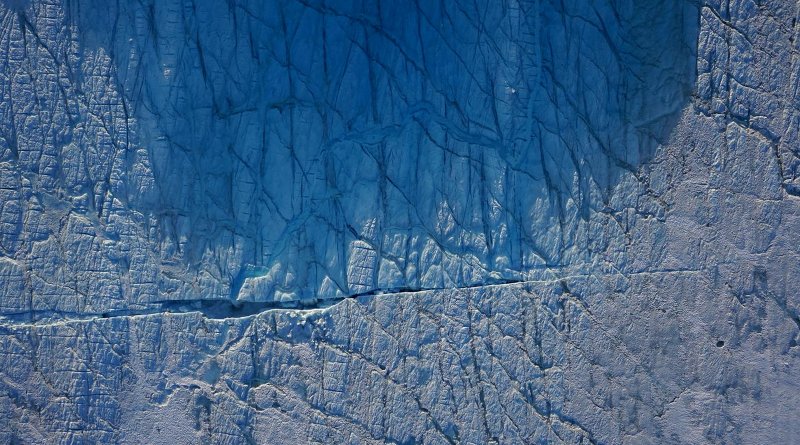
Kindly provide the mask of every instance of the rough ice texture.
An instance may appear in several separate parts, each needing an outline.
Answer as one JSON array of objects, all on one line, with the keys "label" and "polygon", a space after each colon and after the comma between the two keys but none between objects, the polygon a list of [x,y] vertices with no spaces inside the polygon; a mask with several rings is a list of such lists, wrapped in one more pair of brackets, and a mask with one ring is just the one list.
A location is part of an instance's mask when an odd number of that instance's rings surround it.
[{"label": "rough ice texture", "polygon": [[[0,438],[5,443],[790,443],[800,436],[800,247],[800,127],[797,6],[787,1],[574,0],[392,1],[5,1],[0,4]],[[310,310],[269,310],[278,305],[303,306]]]}]

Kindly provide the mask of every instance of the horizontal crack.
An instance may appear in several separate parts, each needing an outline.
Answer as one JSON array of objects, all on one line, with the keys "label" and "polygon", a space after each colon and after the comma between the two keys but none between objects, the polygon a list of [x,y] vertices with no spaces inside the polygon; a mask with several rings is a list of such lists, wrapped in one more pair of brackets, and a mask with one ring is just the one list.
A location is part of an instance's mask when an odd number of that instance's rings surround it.
[{"label": "horizontal crack", "polygon": [[0,314],[0,324],[39,326],[69,322],[81,322],[122,317],[132,317],[165,314],[179,314],[200,313],[203,317],[211,319],[233,319],[250,317],[271,310],[285,310],[308,311],[329,308],[345,300],[384,295],[415,293],[444,290],[464,289],[524,283],[524,280],[495,280],[491,282],[459,287],[410,288],[406,287],[378,289],[337,298],[323,299],[309,302],[299,301],[280,302],[274,301],[257,302],[222,299],[182,300],[172,300],[153,303],[143,309],[123,309],[98,312],[75,312],[47,310],[37,310]]},{"label": "horizontal crack", "polygon": [[[173,300],[154,302],[140,309],[120,309],[98,312],[76,312],[52,310],[34,310],[0,314],[0,326],[37,327],[75,322],[82,322],[123,317],[138,317],[167,314],[200,314],[205,318],[218,320],[246,318],[273,310],[311,311],[330,308],[345,300],[354,299],[449,290],[460,290],[529,284],[552,284],[567,280],[609,274],[579,274],[546,280],[496,279],[467,286],[416,288],[406,287],[375,289],[338,298],[322,299],[311,301],[292,301],[286,302],[268,301],[260,302],[223,299]],[[659,271],[632,273],[625,276],[685,273],[695,273],[699,270],[666,270]]]}]

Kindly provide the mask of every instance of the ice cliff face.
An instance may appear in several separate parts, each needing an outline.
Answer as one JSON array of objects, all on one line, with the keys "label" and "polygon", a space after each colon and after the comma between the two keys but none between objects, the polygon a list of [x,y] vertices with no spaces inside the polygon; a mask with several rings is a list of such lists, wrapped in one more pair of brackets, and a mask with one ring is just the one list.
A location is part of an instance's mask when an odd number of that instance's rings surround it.
[{"label": "ice cliff face", "polygon": [[10,312],[57,310],[100,312],[171,299],[227,298],[244,301],[300,301],[306,304],[379,289],[426,289],[565,275],[567,270],[594,270],[604,249],[624,269],[623,229],[610,231],[612,202],[659,218],[665,209],[639,182],[621,185],[666,137],[691,91],[697,30],[697,8],[680,2],[658,0],[645,2],[520,2],[503,3],[419,2],[120,2],[35,3],[6,11],[3,128],[11,205],[3,231],[5,256],[25,264],[15,272],[25,289],[3,302]]},{"label": "ice cliff face", "polygon": [[[799,307],[800,160],[796,6],[787,1],[440,1],[145,1],[4,1],[0,5],[0,439],[9,443],[788,443],[800,436]],[[266,309],[281,305],[311,308],[304,311]]]}]

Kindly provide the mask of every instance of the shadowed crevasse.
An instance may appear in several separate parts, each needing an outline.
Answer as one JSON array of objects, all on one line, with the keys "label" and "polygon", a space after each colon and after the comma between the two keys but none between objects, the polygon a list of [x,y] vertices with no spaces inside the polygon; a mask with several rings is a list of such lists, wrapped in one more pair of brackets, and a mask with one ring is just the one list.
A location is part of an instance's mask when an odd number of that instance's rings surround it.
[{"label": "shadowed crevasse", "polygon": [[[98,2],[88,0],[64,3],[64,19],[74,43],[64,57],[77,84],[106,83],[109,94],[86,99],[115,116],[101,121],[112,142],[73,139],[79,151],[96,145],[112,168],[86,183],[63,184],[66,195],[95,194],[86,213],[130,213],[151,246],[124,258],[132,285],[120,292],[130,301],[225,297],[245,301],[317,301],[388,288],[436,288],[551,276],[552,271],[593,263],[593,253],[609,243],[588,233],[588,222],[596,213],[608,212],[622,177],[633,177],[668,133],[690,95],[694,76],[698,7],[690,2],[660,0],[587,2],[583,1],[426,2],[386,1],[190,1]],[[112,241],[124,231],[112,222],[99,223]],[[628,186],[619,194],[629,201],[642,192]]]}]

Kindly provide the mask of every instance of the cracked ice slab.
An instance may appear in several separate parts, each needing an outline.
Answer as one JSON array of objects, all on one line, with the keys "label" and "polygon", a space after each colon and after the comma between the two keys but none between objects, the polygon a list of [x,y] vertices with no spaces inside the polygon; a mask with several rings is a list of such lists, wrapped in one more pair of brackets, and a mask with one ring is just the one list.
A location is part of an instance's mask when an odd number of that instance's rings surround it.
[{"label": "cracked ice slab", "polygon": [[[152,437],[175,443],[527,443],[788,443],[800,435],[797,428],[800,315],[798,176],[797,10],[789,1],[542,2],[174,2],[0,1],[0,405],[0,443],[152,442]],[[312,311],[272,310],[280,305],[327,305]],[[381,295],[384,290],[437,289]]]},{"label": "cracked ice slab", "polygon": [[[768,421],[771,429],[747,428],[728,435],[748,444],[789,436],[795,424],[777,422],[783,412],[800,409],[798,398],[785,398],[784,390],[793,385],[798,356],[781,356],[778,343],[729,338],[725,348],[718,348],[716,336],[695,340],[693,333],[704,330],[700,314],[724,318],[725,311],[714,298],[689,300],[678,306],[659,296],[697,292],[714,293],[712,281],[691,273],[666,272],[631,276],[591,276],[540,283],[524,283],[353,298],[324,310],[302,312],[278,310],[246,318],[222,320],[204,318],[200,313],[164,314],[28,326],[5,326],[0,334],[4,415],[22,415],[27,421],[0,428],[0,438],[41,437],[51,441],[90,441],[140,443],[154,437],[173,438],[181,443],[295,443],[492,443],[624,443],[631,435],[644,442],[658,442],[665,436],[687,441],[715,433],[706,428],[714,423]],[[766,328],[775,333],[793,328],[775,303],[766,305]],[[756,362],[781,364],[762,370],[762,377],[779,385],[758,387],[744,378]],[[625,294],[626,305],[611,307],[607,299]],[[74,393],[76,385],[84,389],[80,396],[63,401],[58,394]],[[725,391],[734,391],[741,402],[723,403]],[[48,382],[34,389],[29,381]],[[640,318],[642,312],[661,315]]]}]

